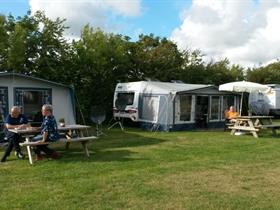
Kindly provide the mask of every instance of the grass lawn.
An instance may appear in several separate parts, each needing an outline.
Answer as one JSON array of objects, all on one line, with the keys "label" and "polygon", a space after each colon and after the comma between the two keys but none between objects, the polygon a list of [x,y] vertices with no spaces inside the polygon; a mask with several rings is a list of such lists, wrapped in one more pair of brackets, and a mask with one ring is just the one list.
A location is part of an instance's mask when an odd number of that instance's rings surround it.
[{"label": "grass lawn", "polygon": [[[125,133],[118,128],[106,131],[106,135],[90,144],[91,157],[87,159],[84,155],[80,145],[71,144],[70,151],[65,151],[63,145],[56,148],[63,156],[58,160],[43,160],[30,166],[27,160],[17,160],[13,154],[9,157],[7,162],[0,164],[0,209],[21,209],[32,210],[57,209],[61,210],[94,209],[217,209],[280,209],[280,138],[272,138],[270,133],[266,133],[257,140],[252,135],[232,136],[227,132],[220,131],[172,132],[146,132],[136,129],[126,129]],[[0,150],[1,157],[4,150]]]}]

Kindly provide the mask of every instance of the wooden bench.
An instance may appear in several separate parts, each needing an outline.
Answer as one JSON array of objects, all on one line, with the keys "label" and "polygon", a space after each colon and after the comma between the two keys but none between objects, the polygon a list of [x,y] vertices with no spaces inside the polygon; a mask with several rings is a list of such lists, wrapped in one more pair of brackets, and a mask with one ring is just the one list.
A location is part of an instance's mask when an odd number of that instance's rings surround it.
[{"label": "wooden bench", "polygon": [[234,126],[234,123],[225,123],[224,126],[224,131],[225,131],[229,130],[231,126]]},{"label": "wooden bench", "polygon": [[279,129],[280,129],[280,124],[269,124],[265,125],[261,125],[260,128],[265,129],[271,129],[274,137],[278,134],[277,133],[276,130]]},{"label": "wooden bench", "polygon": [[260,130],[254,127],[248,126],[232,126],[228,128],[232,129],[231,131],[231,135],[234,135],[237,130],[243,131],[247,131],[251,133],[255,138],[258,138],[258,134],[256,133]]},{"label": "wooden bench", "polygon": [[276,129],[280,129],[280,124],[269,124],[267,125],[261,125],[260,128],[269,128]]},{"label": "wooden bench", "polygon": [[243,126],[230,126],[229,129],[239,130],[248,131],[255,131],[255,132],[259,131],[259,129],[251,127]]},{"label": "wooden bench", "polygon": [[68,148],[70,143],[75,142],[80,142],[82,145],[84,150],[87,157],[89,157],[89,153],[87,145],[88,142],[92,140],[97,139],[97,137],[95,136],[89,136],[85,137],[80,137],[68,139],[66,138],[59,139],[58,141],[50,142],[39,142],[41,141],[35,142],[24,142],[20,143],[20,146],[26,146],[27,148],[28,155],[30,164],[33,164],[31,149],[31,147],[41,145],[46,145],[58,143],[66,143],[66,148]]}]

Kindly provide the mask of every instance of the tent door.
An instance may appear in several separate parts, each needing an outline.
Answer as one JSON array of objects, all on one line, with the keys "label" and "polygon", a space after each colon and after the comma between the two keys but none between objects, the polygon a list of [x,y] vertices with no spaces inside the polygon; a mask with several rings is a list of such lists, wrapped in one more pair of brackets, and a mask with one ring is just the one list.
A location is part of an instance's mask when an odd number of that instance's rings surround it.
[{"label": "tent door", "polygon": [[197,96],[196,99],[195,111],[195,115],[196,127],[199,128],[207,128],[208,126],[208,119],[209,101],[209,96]]}]

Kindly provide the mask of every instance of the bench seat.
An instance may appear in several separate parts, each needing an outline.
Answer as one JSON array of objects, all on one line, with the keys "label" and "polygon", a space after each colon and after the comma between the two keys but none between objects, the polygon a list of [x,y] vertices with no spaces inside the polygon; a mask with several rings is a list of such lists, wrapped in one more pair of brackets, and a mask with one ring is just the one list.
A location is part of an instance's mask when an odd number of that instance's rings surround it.
[{"label": "bench seat", "polygon": [[89,157],[89,152],[87,146],[88,141],[90,141],[98,138],[95,136],[88,136],[86,137],[79,137],[68,139],[69,138],[64,138],[57,140],[59,141],[49,142],[39,142],[41,141],[33,142],[27,142],[27,141],[20,143],[20,146],[26,146],[27,148],[28,155],[30,164],[32,165],[33,163],[31,149],[31,147],[35,146],[44,145],[59,143],[66,143],[66,148],[68,148],[69,144],[73,142],[80,142],[82,145],[84,150],[87,157]]},{"label": "bench seat", "polygon": [[269,128],[276,129],[280,129],[280,124],[270,124],[268,125],[261,125],[260,128]]},{"label": "bench seat", "polygon": [[83,142],[96,139],[98,137],[94,136],[90,136],[86,137],[79,137],[70,139],[64,138],[60,139],[57,141],[49,142],[51,141],[45,142],[39,142],[41,141],[35,142],[23,142],[19,144],[22,146],[29,146],[46,145],[56,143],[60,143],[58,142],[64,143],[79,142]]},{"label": "bench seat", "polygon": [[228,128],[231,129],[237,130],[250,131],[257,131],[255,132],[259,131],[259,129],[250,127],[240,126],[232,126]]}]

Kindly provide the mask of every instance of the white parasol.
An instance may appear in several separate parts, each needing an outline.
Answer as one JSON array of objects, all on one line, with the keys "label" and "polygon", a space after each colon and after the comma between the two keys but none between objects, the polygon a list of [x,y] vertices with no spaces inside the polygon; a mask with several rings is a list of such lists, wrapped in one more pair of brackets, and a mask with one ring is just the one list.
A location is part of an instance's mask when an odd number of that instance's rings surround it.
[{"label": "white parasol", "polygon": [[237,82],[232,82],[223,84],[219,86],[219,91],[225,91],[236,92],[240,92],[242,93],[241,97],[240,108],[240,116],[241,114],[243,97],[243,93],[246,92],[250,93],[251,92],[258,91],[265,92],[270,90],[270,87],[266,85],[264,85],[257,83],[245,81],[239,81]]}]

